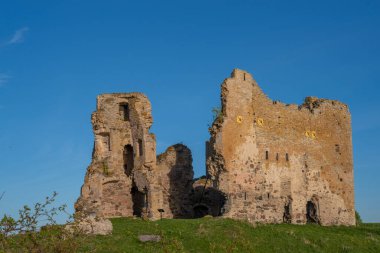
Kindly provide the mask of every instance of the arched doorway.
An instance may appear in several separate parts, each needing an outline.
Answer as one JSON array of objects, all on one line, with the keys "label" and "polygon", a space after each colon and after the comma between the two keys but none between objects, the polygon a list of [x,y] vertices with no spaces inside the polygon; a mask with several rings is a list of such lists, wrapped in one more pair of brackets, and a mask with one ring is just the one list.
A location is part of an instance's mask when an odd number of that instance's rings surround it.
[{"label": "arched doorway", "polygon": [[123,155],[124,167],[124,171],[127,176],[130,176],[132,172],[134,165],[134,154],[133,147],[129,144],[125,146],[124,145]]},{"label": "arched doorway", "polygon": [[134,182],[133,183],[131,190],[132,199],[133,205],[133,215],[138,217],[142,217],[144,209],[145,209],[147,200],[146,197],[146,191],[144,192],[139,191],[138,187],[136,186]]},{"label": "arched doorway", "polygon": [[319,220],[318,213],[317,205],[312,201],[308,201],[306,207],[306,215],[307,223],[312,223],[319,224]]}]

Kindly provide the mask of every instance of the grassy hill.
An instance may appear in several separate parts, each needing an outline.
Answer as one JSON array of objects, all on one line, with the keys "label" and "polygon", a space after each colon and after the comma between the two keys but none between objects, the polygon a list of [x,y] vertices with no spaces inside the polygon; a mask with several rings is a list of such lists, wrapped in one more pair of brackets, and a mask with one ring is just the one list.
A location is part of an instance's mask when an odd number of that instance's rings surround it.
[{"label": "grassy hill", "polygon": [[[226,219],[205,218],[190,220],[162,220],[154,222],[137,219],[118,218],[112,220],[114,228],[113,234],[109,236],[93,236],[85,239],[81,250],[86,253],[96,248],[96,252],[125,252],[129,253],[140,252],[248,252],[256,253],[273,252],[289,252],[293,253],[300,252],[330,252],[334,253],[363,252],[380,252],[380,224],[364,224],[358,227],[323,227],[315,225],[263,225],[253,226],[247,223]],[[162,240],[158,242],[143,243],[138,240],[138,236],[144,234],[161,235]]]}]

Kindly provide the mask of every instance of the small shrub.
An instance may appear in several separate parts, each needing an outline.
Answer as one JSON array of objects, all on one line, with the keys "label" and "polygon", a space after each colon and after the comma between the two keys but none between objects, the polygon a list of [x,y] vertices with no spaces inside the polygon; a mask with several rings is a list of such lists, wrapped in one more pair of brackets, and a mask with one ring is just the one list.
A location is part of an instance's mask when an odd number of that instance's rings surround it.
[{"label": "small shrub", "polygon": [[108,166],[104,161],[103,164],[103,173],[105,176],[109,176],[110,174]]},{"label": "small shrub", "polygon": [[51,207],[56,198],[57,194],[54,192],[52,196],[46,198],[44,203],[36,203],[32,208],[25,206],[20,210],[18,219],[5,215],[0,221],[0,252],[26,252],[30,253],[39,252],[58,252],[62,253],[67,252],[76,252],[81,244],[80,241],[82,237],[79,230],[68,231],[64,225],[58,225],[55,218],[58,214],[63,213],[68,214],[68,223],[73,217],[66,212],[66,205],[62,205],[58,207]]},{"label": "small shrub", "polygon": [[217,120],[221,120],[223,116],[222,111],[220,107],[213,107],[212,110],[213,117],[213,121]]}]

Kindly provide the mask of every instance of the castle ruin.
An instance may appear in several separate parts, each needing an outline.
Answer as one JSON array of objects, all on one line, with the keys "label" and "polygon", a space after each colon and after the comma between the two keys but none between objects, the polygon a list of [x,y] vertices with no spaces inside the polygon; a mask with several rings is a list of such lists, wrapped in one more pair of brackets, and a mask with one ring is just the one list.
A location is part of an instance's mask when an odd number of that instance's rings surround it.
[{"label": "castle ruin", "polygon": [[211,135],[210,139],[206,144],[206,176],[197,180],[193,179],[192,157],[190,149],[181,144],[172,145],[162,154],[156,156],[156,140],[154,134],[148,132],[152,124],[151,106],[147,97],[140,93],[121,93],[100,95],[97,99],[97,110],[91,115],[95,140],[91,165],[88,167],[80,197],[75,205],[76,212],[86,216],[111,217],[145,217],[150,219],[169,218],[197,218],[207,215],[218,216],[264,223],[291,223],[295,224],[316,223],[323,225],[355,225],[351,123],[350,114],[346,105],[337,101],[308,97],[302,105],[289,105],[270,100],[262,91],[250,74],[241,70],[235,69],[230,77],[223,81],[221,95],[222,109],[209,130]]},{"label": "castle ruin", "polygon": [[[151,106],[149,101],[145,95],[138,93],[103,94],[97,97],[97,110],[92,115],[92,122],[95,139],[91,165],[88,167],[80,197],[75,205],[76,212],[82,213],[86,216],[109,217],[120,217],[143,216],[153,219],[159,219],[161,215],[165,218],[186,218],[191,217],[191,204],[188,197],[191,193],[193,176],[192,159],[191,152],[186,146],[178,144],[168,148],[166,152],[156,158],[156,140],[154,134],[148,132],[152,124]],[[159,209],[166,212],[160,213]]]}]

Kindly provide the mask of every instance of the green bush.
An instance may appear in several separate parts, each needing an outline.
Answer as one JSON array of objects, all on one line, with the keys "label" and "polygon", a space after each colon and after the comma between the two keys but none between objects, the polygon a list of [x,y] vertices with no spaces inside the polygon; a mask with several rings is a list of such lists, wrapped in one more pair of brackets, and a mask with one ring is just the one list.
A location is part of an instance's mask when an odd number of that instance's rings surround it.
[{"label": "green bush", "polygon": [[56,198],[57,194],[55,191],[51,197],[46,197],[44,203],[37,203],[31,208],[25,205],[19,212],[19,217],[16,219],[6,214],[0,221],[0,252],[24,252],[33,253],[58,252],[62,253],[67,252],[76,252],[81,244],[81,241],[83,237],[78,229],[67,230],[64,225],[58,225],[55,218],[58,214],[63,213],[68,215],[68,223],[73,217],[66,212],[66,205],[62,205],[58,207],[51,207]]},{"label": "green bush", "polygon": [[218,120],[222,119],[223,116],[222,111],[220,107],[213,107],[212,110],[213,117],[213,121],[215,121],[217,118]]}]

